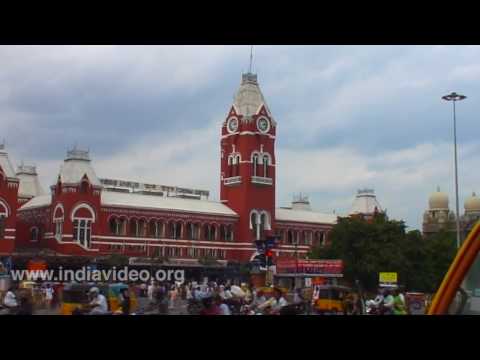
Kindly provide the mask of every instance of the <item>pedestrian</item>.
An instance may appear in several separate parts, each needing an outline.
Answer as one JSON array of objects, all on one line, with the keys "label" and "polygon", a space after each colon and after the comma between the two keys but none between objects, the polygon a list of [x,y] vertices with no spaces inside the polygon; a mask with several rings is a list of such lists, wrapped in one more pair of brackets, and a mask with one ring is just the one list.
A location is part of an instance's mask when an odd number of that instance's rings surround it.
[{"label": "pedestrian", "polygon": [[19,304],[18,303],[17,298],[15,293],[15,289],[12,285],[8,290],[3,300],[3,305],[8,308],[12,311],[17,308]]},{"label": "pedestrian", "polygon": [[283,292],[280,288],[276,287],[274,287],[273,292],[274,290],[274,294],[273,296],[274,300],[273,302],[271,314],[280,314],[281,309],[286,306],[288,305],[288,303],[283,294]]},{"label": "pedestrian", "polygon": [[45,290],[45,300],[47,309],[49,309],[50,310],[52,306],[52,303],[54,292],[53,286],[52,288],[50,284],[47,284]]},{"label": "pedestrian", "polygon": [[150,284],[148,286],[147,291],[147,295],[150,302],[151,303],[153,302],[154,298],[155,287],[155,283],[154,280],[151,280]]},{"label": "pedestrian", "polygon": [[223,298],[219,295],[215,295],[215,302],[218,307],[219,311],[219,315],[231,315],[231,312],[228,305],[225,302]]},{"label": "pedestrian", "polygon": [[385,289],[385,291],[383,303],[383,314],[386,315],[391,315],[393,314],[394,304],[394,298],[389,289]]},{"label": "pedestrian", "polygon": [[124,315],[128,315],[130,314],[131,304],[131,300],[128,287],[121,290],[121,305],[120,303],[122,314]]},{"label": "pedestrian", "polygon": [[394,303],[393,306],[393,314],[398,315],[407,315],[406,305],[404,301],[400,295],[399,289],[395,289],[393,292]]},{"label": "pedestrian", "polygon": [[303,303],[304,301],[304,299],[301,288],[298,288],[295,290],[293,302],[296,304]]},{"label": "pedestrian", "polygon": [[175,307],[177,295],[177,290],[175,285],[172,285],[170,291],[169,295],[170,297],[170,301],[169,308],[171,309]]},{"label": "pedestrian", "polygon": [[19,295],[19,305],[18,310],[16,314],[19,315],[33,315],[33,303],[32,299],[31,294],[25,292]]},{"label": "pedestrian", "polygon": [[200,315],[221,315],[220,310],[218,306],[214,300],[213,297],[209,296],[202,299],[203,308],[200,313]]}]

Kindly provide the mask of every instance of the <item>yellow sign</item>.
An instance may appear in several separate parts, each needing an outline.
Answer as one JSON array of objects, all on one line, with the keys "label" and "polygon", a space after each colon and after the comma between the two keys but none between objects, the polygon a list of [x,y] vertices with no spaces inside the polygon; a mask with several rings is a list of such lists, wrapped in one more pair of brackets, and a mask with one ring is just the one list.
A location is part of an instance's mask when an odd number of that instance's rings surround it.
[{"label": "yellow sign", "polygon": [[379,274],[379,282],[382,283],[397,283],[397,273],[395,272],[382,272],[380,273]]}]

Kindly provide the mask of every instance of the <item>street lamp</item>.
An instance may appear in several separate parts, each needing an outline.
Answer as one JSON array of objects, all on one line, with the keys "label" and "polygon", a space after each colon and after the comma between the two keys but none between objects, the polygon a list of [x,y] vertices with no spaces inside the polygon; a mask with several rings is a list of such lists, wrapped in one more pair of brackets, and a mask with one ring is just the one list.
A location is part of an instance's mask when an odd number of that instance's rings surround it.
[{"label": "street lamp", "polygon": [[454,136],[454,145],[455,167],[455,180],[456,202],[456,219],[457,241],[457,250],[460,246],[460,220],[459,207],[458,184],[458,177],[457,152],[456,129],[456,109],[455,105],[456,101],[460,101],[466,99],[466,96],[462,95],[452,92],[453,93],[443,96],[442,99],[444,100],[453,102],[453,114]]}]

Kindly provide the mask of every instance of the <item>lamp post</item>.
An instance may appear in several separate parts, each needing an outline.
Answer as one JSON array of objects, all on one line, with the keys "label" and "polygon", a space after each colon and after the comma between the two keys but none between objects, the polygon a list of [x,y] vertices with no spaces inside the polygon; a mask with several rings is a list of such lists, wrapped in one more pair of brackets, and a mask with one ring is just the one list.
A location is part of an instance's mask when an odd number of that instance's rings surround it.
[{"label": "lamp post", "polygon": [[459,207],[458,184],[458,168],[457,151],[456,128],[456,108],[455,103],[462,100],[466,99],[466,96],[462,95],[452,92],[453,93],[443,96],[442,99],[444,100],[453,102],[453,119],[454,141],[454,147],[455,169],[455,181],[456,203],[456,221],[457,243],[457,250],[460,246],[460,220]]}]

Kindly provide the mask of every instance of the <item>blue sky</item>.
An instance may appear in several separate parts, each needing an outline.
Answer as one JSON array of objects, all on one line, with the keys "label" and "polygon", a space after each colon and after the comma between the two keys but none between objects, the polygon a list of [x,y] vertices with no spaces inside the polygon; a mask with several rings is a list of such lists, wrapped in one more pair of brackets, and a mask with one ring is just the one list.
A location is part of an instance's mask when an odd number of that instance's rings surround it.
[{"label": "blue sky", "polygon": [[[309,194],[314,210],[347,214],[358,188],[373,187],[379,200],[392,218],[405,220],[408,226],[418,229],[430,194],[438,185],[450,195],[450,205],[454,207],[452,127],[451,105],[440,100],[441,96],[452,91],[465,93],[469,98],[458,105],[459,170],[461,203],[473,191],[480,191],[478,163],[476,156],[480,149],[476,116],[480,109],[476,96],[480,91],[480,46],[255,46],[254,64],[263,93],[278,124],[277,155],[278,168],[277,189],[278,206],[287,205],[296,191]],[[90,149],[96,171],[101,176],[209,189],[213,199],[218,199],[219,175],[219,140],[220,126],[231,104],[243,71],[248,69],[250,46],[0,46],[0,137],[5,138],[12,160],[37,164],[44,188],[53,183],[67,148],[75,145]]]}]

